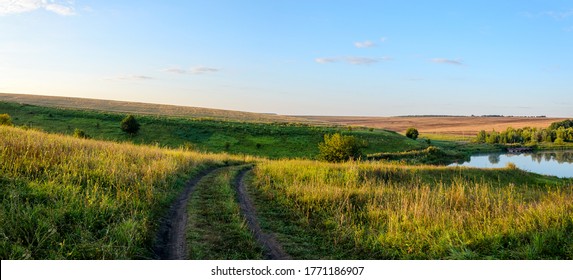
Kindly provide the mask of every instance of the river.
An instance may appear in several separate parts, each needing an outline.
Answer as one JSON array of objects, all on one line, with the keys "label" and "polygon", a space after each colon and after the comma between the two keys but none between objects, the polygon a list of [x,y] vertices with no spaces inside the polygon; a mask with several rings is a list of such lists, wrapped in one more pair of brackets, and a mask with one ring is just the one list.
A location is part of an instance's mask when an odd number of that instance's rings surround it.
[{"label": "river", "polygon": [[513,163],[520,169],[540,174],[555,176],[563,178],[573,178],[573,151],[569,150],[563,151],[542,151],[529,153],[515,154],[493,154],[477,155],[471,156],[470,161],[459,164],[457,163],[449,165],[452,166],[463,166],[485,168],[499,168],[506,167],[508,163]]}]

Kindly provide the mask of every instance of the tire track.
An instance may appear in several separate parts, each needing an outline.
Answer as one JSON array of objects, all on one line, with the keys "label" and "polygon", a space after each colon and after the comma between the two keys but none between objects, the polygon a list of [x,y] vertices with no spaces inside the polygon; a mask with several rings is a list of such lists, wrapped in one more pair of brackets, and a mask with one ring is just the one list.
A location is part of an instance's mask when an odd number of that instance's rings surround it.
[{"label": "tire track", "polygon": [[237,193],[241,211],[244,217],[246,218],[248,226],[259,244],[263,247],[266,259],[275,260],[287,260],[291,258],[284,250],[273,234],[264,233],[260,227],[257,217],[256,210],[251,199],[246,190],[244,179],[246,173],[251,171],[252,167],[243,169],[236,177],[234,184]]},{"label": "tire track", "polygon": [[182,260],[187,259],[188,256],[187,251],[186,232],[187,218],[187,207],[189,199],[199,181],[211,173],[225,167],[210,167],[200,172],[192,179],[187,182],[184,188],[171,206],[167,215],[162,221],[158,232],[153,250],[156,259],[171,260]]}]

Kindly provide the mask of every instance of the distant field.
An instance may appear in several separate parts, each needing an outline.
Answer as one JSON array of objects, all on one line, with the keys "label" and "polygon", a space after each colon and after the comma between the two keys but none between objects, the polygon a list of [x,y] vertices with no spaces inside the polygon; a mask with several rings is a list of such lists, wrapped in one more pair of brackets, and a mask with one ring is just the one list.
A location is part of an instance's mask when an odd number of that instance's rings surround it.
[{"label": "distant field", "polygon": [[509,127],[517,128],[530,127],[534,127],[543,128],[548,127],[551,123],[564,120],[564,118],[538,118],[516,117],[349,117],[309,116],[305,118],[311,121],[328,122],[333,124],[370,127],[385,129],[403,133],[408,127],[416,127],[422,133],[444,134],[457,135],[476,135],[480,130],[493,131],[491,130],[502,131]]},{"label": "distant field", "polygon": [[17,103],[41,106],[61,108],[84,109],[94,110],[107,112],[128,113],[144,115],[155,115],[179,117],[202,118],[210,118],[222,120],[226,120],[256,122],[310,122],[306,120],[294,117],[278,115],[246,112],[195,107],[169,105],[119,101],[79,98],[48,96],[31,95],[25,94],[12,94],[0,93],[0,101],[13,102]]}]

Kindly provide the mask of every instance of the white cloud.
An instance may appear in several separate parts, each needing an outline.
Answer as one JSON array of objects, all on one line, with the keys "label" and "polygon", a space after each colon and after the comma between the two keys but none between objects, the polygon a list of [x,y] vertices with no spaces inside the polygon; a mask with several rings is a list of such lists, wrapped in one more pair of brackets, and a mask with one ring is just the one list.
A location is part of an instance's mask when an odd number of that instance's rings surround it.
[{"label": "white cloud", "polygon": [[374,47],[377,45],[371,41],[365,41],[363,42],[355,42],[354,45],[358,48],[367,48]]},{"label": "white cloud", "polygon": [[198,66],[200,67],[195,67],[190,70],[190,73],[193,74],[202,74],[218,72],[221,70],[219,69],[210,67]]},{"label": "white cloud", "polygon": [[108,80],[118,80],[131,81],[135,81],[150,80],[154,79],[153,77],[141,75],[123,75],[112,78],[108,78]]},{"label": "white cloud", "polygon": [[42,9],[64,16],[69,16],[75,14],[74,1],[66,0],[67,1],[57,0],[0,0],[0,16],[4,15],[24,13]]},{"label": "white cloud", "polygon": [[197,75],[204,74],[213,73],[221,71],[221,69],[217,68],[201,66],[197,66],[192,68],[188,70],[177,67],[172,67],[160,70],[163,72],[175,74],[182,74],[180,75],[186,74],[190,74]]},{"label": "white cloud", "polygon": [[172,68],[169,68],[161,70],[161,71],[169,73],[180,74],[185,74],[188,72],[185,70],[180,68],[174,67],[170,67]]},{"label": "white cloud", "polygon": [[381,37],[380,40],[382,42],[386,42],[388,38],[384,37]]},{"label": "white cloud", "polygon": [[375,63],[379,62],[379,59],[374,58],[362,57],[346,57],[345,60],[348,63],[355,65],[366,65]]},{"label": "white cloud", "polygon": [[376,63],[383,61],[387,61],[392,60],[392,58],[387,56],[379,58],[365,57],[360,57],[348,56],[346,57],[342,57],[320,58],[316,58],[315,61],[317,63],[323,64],[341,62],[345,62],[349,64],[356,65],[366,65]]},{"label": "white cloud", "polygon": [[332,63],[338,62],[340,60],[337,58],[316,58],[315,61],[316,62],[321,64]]},{"label": "white cloud", "polygon": [[459,60],[441,58],[435,58],[430,60],[434,63],[441,64],[447,64],[452,65],[461,66],[465,65],[462,61],[458,59]]}]

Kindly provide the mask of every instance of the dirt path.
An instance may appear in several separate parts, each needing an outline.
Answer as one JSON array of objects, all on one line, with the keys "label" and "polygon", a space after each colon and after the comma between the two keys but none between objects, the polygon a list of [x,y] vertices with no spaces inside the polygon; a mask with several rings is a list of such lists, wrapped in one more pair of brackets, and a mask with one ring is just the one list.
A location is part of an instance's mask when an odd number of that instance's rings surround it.
[{"label": "dirt path", "polygon": [[220,168],[212,167],[202,171],[192,179],[186,183],[186,186],[171,206],[167,216],[162,221],[158,233],[155,246],[154,246],[153,250],[157,259],[171,260],[180,260],[187,259],[186,229],[187,219],[187,207],[189,199],[196,186],[199,181],[209,174]]},{"label": "dirt path", "polygon": [[280,244],[272,234],[264,233],[260,227],[254,206],[251,199],[246,190],[244,179],[245,174],[253,168],[245,168],[236,176],[234,184],[237,192],[241,211],[245,217],[248,225],[258,243],[264,248],[266,259],[277,260],[282,260],[291,259],[291,257],[285,252]]}]

